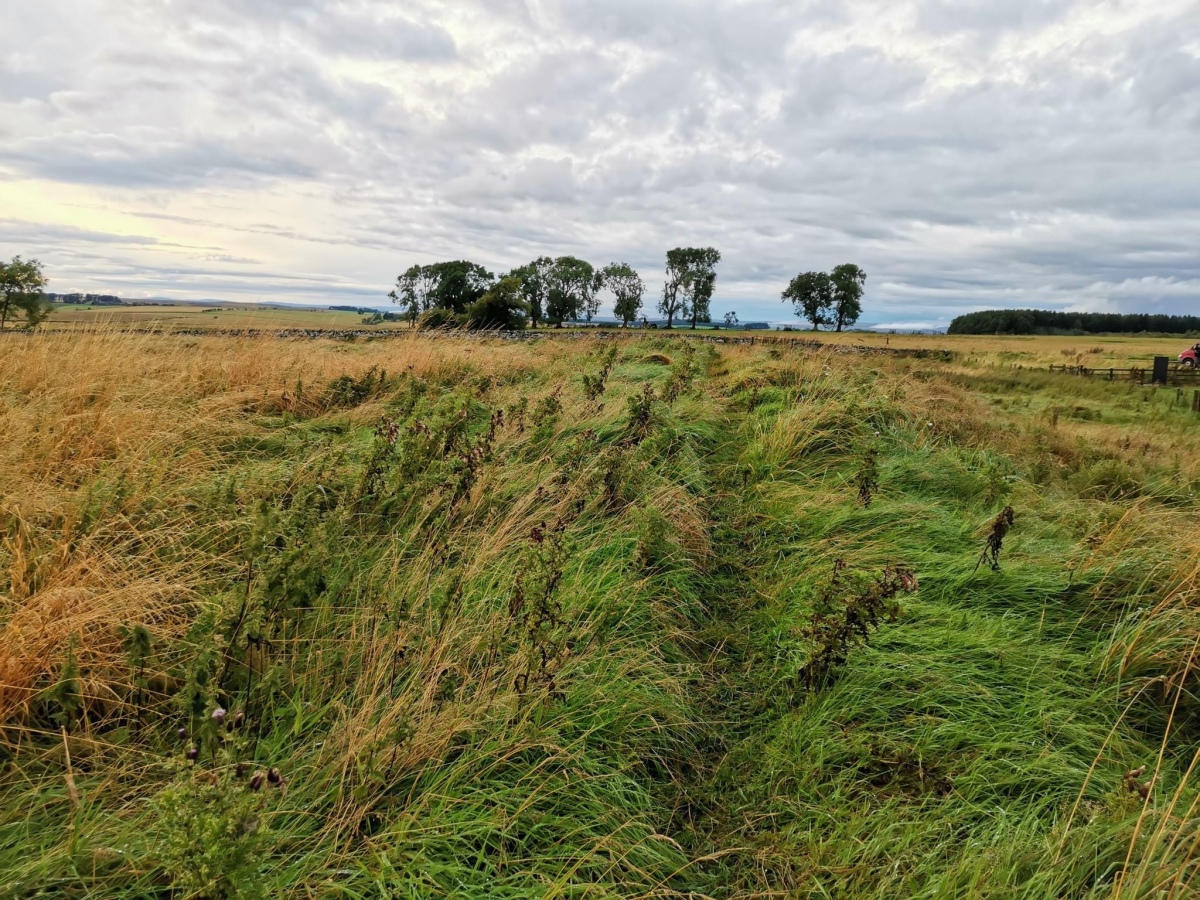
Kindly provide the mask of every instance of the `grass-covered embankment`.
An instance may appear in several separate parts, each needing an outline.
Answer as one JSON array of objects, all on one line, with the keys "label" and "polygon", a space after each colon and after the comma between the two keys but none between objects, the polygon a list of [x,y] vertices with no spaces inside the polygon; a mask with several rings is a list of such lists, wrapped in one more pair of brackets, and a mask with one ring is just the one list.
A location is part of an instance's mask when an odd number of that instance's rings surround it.
[{"label": "grass-covered embankment", "polygon": [[[1184,537],[1194,509],[1185,481],[1095,452],[1040,421],[997,417],[932,372],[884,361],[753,348],[694,348],[680,340],[519,344],[426,338],[360,345],[131,336],[102,331],[7,341],[0,367],[0,427],[16,438],[1,449],[4,759],[0,866],[14,895],[468,897],[1139,895],[1162,878],[1190,883],[1188,752],[1196,555]],[[991,520],[1008,504],[1017,512],[996,570],[977,564]]]}]

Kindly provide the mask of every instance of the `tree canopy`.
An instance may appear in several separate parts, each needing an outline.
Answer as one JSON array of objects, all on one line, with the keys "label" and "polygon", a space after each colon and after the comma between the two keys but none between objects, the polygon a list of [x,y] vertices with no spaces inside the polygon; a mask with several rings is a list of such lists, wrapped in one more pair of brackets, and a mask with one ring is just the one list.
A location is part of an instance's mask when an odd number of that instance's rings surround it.
[{"label": "tree canopy", "polygon": [[527,305],[531,324],[535,329],[544,318],[549,301],[550,273],[554,265],[554,260],[547,256],[542,256],[522,266],[513,269],[508,275],[518,279],[522,298]]},{"label": "tree canopy", "polygon": [[832,324],[833,282],[828,273],[811,271],[796,275],[781,294],[782,300],[792,302],[796,315],[806,319],[811,323],[815,332],[822,325]]},{"label": "tree canopy", "polygon": [[867,275],[861,268],[854,264],[847,263],[835,267],[830,274],[833,289],[832,310],[836,331],[841,332],[844,327],[854,326],[862,311],[861,300]]},{"label": "tree canopy", "polygon": [[693,328],[700,322],[711,321],[709,307],[716,280],[715,266],[719,263],[722,254],[712,247],[700,248],[673,248],[667,252],[663,294],[657,309],[667,317],[667,328],[673,327],[676,318],[690,319]]},{"label": "tree canopy", "polygon": [[465,260],[458,260],[423,265],[414,265],[399,276],[395,287],[387,296],[404,307],[406,316],[414,320],[423,312],[436,308],[462,313],[473,303],[481,298],[494,282],[494,276],[482,266]]},{"label": "tree canopy", "polygon": [[523,298],[521,280],[514,276],[508,276],[503,278],[488,290],[483,296],[468,307],[466,313],[467,325],[472,328],[514,330],[519,330],[525,327],[528,310],[528,305]]},{"label": "tree canopy", "polygon": [[1169,334],[1186,334],[1200,332],[1200,316],[1183,316],[1159,314],[1125,314],[1066,312],[1042,310],[1013,310],[978,311],[961,315],[952,320],[948,329],[949,334],[1040,334],[1071,333],[1082,334],[1147,332]]},{"label": "tree canopy", "polygon": [[45,320],[50,312],[50,306],[43,295],[47,281],[40,262],[35,259],[25,260],[15,255],[9,263],[0,262],[0,329],[4,328],[8,320],[18,313],[23,313],[28,326],[35,326]]},{"label": "tree canopy", "polygon": [[629,264],[613,262],[603,268],[600,273],[603,286],[615,294],[614,315],[627,328],[629,323],[636,319],[641,309],[645,286],[638,273]]},{"label": "tree canopy", "polygon": [[590,263],[572,256],[556,258],[548,274],[549,289],[547,296],[546,320],[559,328],[565,320],[577,318],[582,314],[590,321],[598,309],[597,291],[601,288],[600,275]]},{"label": "tree canopy", "polygon": [[834,325],[839,332],[855,323],[862,312],[861,298],[867,274],[855,264],[843,264],[834,268],[830,273],[813,271],[801,273],[794,277],[781,295],[782,300],[792,302],[796,315],[807,320],[816,332],[823,325]]}]

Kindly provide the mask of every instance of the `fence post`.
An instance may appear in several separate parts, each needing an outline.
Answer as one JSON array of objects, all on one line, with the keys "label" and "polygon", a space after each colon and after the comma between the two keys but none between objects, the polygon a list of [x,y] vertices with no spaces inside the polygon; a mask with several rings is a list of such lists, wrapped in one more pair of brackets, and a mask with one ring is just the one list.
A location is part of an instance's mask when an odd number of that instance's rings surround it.
[{"label": "fence post", "polygon": [[1193,398],[1192,407],[1193,411],[1200,413],[1200,390],[1194,390],[1193,394]]},{"label": "fence post", "polygon": [[1169,358],[1165,356],[1155,356],[1154,359],[1152,379],[1152,383],[1157,383],[1166,386],[1168,379]]}]

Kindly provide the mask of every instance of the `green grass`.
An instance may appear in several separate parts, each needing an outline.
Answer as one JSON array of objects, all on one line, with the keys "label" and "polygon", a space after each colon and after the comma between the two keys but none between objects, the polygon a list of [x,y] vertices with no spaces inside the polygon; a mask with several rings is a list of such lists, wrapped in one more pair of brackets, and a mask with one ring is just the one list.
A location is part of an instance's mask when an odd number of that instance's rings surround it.
[{"label": "green grass", "polygon": [[[0,873],[10,895],[100,897],[268,896],[450,898],[1144,896],[1159,877],[1194,879],[1192,850],[1169,843],[1195,793],[1186,777],[1196,732],[1169,698],[1191,698],[1187,666],[1175,694],[1153,690],[1189,650],[1172,629],[1133,667],[1114,664],[1113,647],[1142,646],[1145,612],[1170,595],[1176,558],[1160,538],[1196,515],[1152,463],[1115,473],[1095,469],[1103,455],[1043,427],[1027,412],[996,421],[985,401],[1051,403],[1046,376],[903,376],[832,355],[696,348],[656,338],[622,345],[602,396],[588,402],[578,375],[601,369],[604,349],[587,342],[552,364],[495,371],[455,356],[431,374],[395,377],[342,407],[330,395],[297,409],[245,408],[237,429],[219,440],[204,473],[171,495],[141,497],[140,534],[171,533],[172,540],[109,550],[205,562],[195,590],[177,611],[185,636],[165,640],[166,621],[142,622],[155,638],[150,660],[98,659],[64,647],[0,746]],[[813,655],[813,615],[867,589],[888,565],[910,569],[919,583],[823,683],[809,688],[798,675]],[[996,571],[978,563],[989,523],[1005,504],[1017,510]],[[865,508],[854,483],[870,449],[878,453],[878,490]],[[1123,773],[1146,764],[1156,779],[1147,804],[1124,786]],[[930,405],[930,386],[974,390],[978,405]],[[1136,516],[1145,526],[1112,557],[1096,550]],[[81,506],[103,494],[104,472],[77,488]],[[251,789],[252,774],[276,768],[286,784]],[[101,502],[85,527],[102,529],[117,515]],[[1084,405],[1109,396],[1076,387]]]}]

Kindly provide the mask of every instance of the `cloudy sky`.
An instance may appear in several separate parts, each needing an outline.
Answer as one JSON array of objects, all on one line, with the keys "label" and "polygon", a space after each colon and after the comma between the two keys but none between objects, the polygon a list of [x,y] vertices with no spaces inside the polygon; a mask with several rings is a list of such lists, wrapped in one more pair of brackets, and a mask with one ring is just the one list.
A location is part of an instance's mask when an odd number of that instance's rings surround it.
[{"label": "cloudy sky", "polygon": [[0,0],[0,256],[38,256],[57,290],[113,291],[124,296],[378,304],[398,272],[414,262],[469,257],[498,272],[545,253],[635,264],[657,294],[666,248],[709,243],[723,252],[713,312],[737,309],[743,318],[782,319],[779,291],[796,272],[855,261],[868,272],[865,322],[938,326],[960,311],[1001,306],[1200,313],[1200,0],[441,0]]}]

